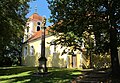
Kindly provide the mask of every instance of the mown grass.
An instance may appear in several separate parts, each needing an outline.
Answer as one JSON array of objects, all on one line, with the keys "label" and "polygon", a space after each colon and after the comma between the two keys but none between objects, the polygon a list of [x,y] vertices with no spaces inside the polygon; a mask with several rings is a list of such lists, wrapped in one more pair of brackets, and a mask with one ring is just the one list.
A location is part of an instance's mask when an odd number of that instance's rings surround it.
[{"label": "mown grass", "polygon": [[34,76],[34,74],[32,73],[38,72],[37,68],[35,67],[24,67],[20,66],[22,67],[0,67],[0,83],[69,83],[70,81],[80,75],[78,74],[81,74],[80,69],[75,69],[59,68],[48,68],[48,71],[52,73],[46,76],[41,77],[43,76]]}]

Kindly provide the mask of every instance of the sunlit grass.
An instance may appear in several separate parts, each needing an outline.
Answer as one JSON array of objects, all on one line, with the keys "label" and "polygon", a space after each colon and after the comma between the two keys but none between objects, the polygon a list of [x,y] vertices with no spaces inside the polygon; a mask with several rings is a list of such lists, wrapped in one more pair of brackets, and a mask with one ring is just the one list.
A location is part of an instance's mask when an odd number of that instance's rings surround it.
[{"label": "sunlit grass", "polygon": [[41,77],[37,76],[33,76],[33,73],[37,72],[37,68],[33,67],[3,67],[5,68],[0,68],[0,83],[47,83],[45,82],[50,83],[69,83],[71,79],[72,80],[74,78],[75,78],[81,74],[80,69],[75,69],[59,68],[48,68],[48,71],[52,73],[51,74],[47,76]]}]

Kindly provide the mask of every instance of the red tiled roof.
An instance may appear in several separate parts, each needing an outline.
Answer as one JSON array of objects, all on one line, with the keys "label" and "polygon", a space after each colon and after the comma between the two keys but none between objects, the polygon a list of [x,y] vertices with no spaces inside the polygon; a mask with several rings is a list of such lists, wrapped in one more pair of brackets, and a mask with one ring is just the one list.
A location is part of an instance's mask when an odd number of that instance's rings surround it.
[{"label": "red tiled roof", "polygon": [[31,36],[28,40],[29,42],[33,40],[41,37],[42,33],[41,29],[40,31],[38,31]]},{"label": "red tiled roof", "polygon": [[[41,38],[42,34],[42,31],[41,30],[36,32],[32,35],[33,36],[29,38],[28,41],[29,42],[39,38]],[[50,26],[45,29],[45,35],[48,35],[49,31],[52,32],[54,31],[50,29],[52,28],[56,25],[54,24]],[[63,21],[57,23],[55,24],[60,24],[58,25],[62,24]]]},{"label": "red tiled roof", "polygon": [[[42,30],[35,32],[28,40],[28,42],[32,41],[36,39],[41,38],[42,34]],[[48,27],[45,31],[45,35],[48,35],[48,30],[51,28]]]}]

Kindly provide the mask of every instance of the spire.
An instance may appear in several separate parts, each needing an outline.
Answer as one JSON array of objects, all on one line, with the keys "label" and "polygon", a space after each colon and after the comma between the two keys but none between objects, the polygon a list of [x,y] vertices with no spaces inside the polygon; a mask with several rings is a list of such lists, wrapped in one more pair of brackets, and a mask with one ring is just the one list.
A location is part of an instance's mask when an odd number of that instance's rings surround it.
[{"label": "spire", "polygon": [[35,5],[35,13],[37,13],[37,5]]}]

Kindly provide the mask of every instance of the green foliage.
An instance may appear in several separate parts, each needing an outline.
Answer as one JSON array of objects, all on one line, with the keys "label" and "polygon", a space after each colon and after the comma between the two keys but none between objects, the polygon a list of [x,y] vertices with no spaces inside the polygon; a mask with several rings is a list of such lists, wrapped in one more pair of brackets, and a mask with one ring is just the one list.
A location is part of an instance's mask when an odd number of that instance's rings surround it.
[{"label": "green foliage", "polygon": [[[96,44],[95,48],[97,53],[102,52],[104,53],[109,51],[109,47],[108,47],[110,42],[110,38],[109,33],[110,26],[108,25],[113,25],[112,20],[114,20],[114,17],[116,21],[119,20],[120,14],[119,16],[120,8],[119,10],[120,5],[117,3],[120,3],[120,1],[115,0],[113,1],[110,0],[109,2],[106,0],[95,0],[97,1],[89,0],[76,0],[78,1],[70,0],[47,0],[49,4],[49,8],[51,11],[50,23],[51,22],[55,23],[55,24],[54,28],[52,28],[54,31],[53,35],[58,35],[59,39],[58,40],[56,40],[60,42],[57,44],[61,44],[64,46],[74,46],[76,45],[70,43],[72,42],[70,41],[74,42],[74,40],[81,42],[79,43],[85,42],[81,40],[84,36],[82,35],[86,30],[89,34],[92,33],[95,35],[95,39],[94,39]],[[112,14],[116,12],[117,12],[116,14],[113,18],[110,14],[112,13]],[[111,3],[112,4],[114,4],[114,9],[110,8]],[[89,29],[89,25],[93,25],[93,27]],[[71,33],[75,36],[73,36],[67,34]],[[67,37],[71,39],[69,40],[66,39]],[[63,33],[62,35],[58,33]],[[79,44],[75,42],[77,45]],[[109,22],[110,19],[110,24]],[[70,44],[68,44],[69,42]],[[80,46],[79,47],[80,49]]]},{"label": "green foliage", "polygon": [[26,17],[25,16],[28,12],[29,4],[28,6],[28,2],[31,0],[0,0],[0,25],[1,25],[0,32],[1,33],[0,36],[0,57],[1,55],[4,59],[7,56],[13,56],[20,55],[21,49],[21,44],[24,30],[24,26],[26,21]]},{"label": "green foliage", "polygon": [[[120,1],[118,0],[47,0],[49,4],[49,8],[51,11],[51,15],[50,20],[55,24],[52,29],[54,30],[53,33],[53,35],[57,35],[58,39],[55,41],[60,43],[57,44],[60,44],[64,46],[74,47],[73,50],[74,50],[77,48],[79,51],[82,46],[83,41],[86,49],[87,49],[87,53],[85,54],[92,56],[91,52],[92,53],[95,54],[100,55],[101,53],[105,55],[105,54],[110,52],[111,54],[111,62],[113,71],[117,73],[116,71],[119,70],[119,63],[118,58],[117,47],[119,43],[117,41],[117,31],[118,29],[119,31],[120,27],[117,22],[120,20]],[[86,32],[89,34],[86,36],[84,36],[85,31]],[[94,34],[94,38],[90,37]],[[73,35],[69,35],[69,33],[71,34]],[[92,28],[91,26],[92,24]],[[73,43],[74,41],[74,45]],[[78,42],[75,42],[76,41]]]},{"label": "green foliage", "polygon": [[94,68],[98,69],[103,68],[110,68],[111,64],[110,55],[107,54],[105,55],[100,54],[99,56],[97,55],[98,56],[94,55],[92,57],[94,61],[93,60],[93,64]]}]

